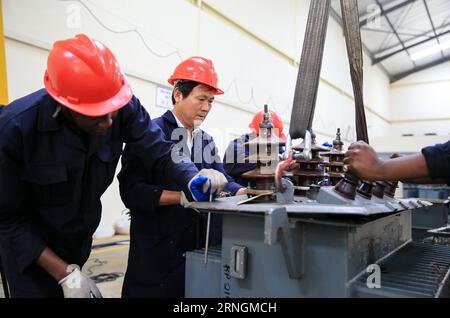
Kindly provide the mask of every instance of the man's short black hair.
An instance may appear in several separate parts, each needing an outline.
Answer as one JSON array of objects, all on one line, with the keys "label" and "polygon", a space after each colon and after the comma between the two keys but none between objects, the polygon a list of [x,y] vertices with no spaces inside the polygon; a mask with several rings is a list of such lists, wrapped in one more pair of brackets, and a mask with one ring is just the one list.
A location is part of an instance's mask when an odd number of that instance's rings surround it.
[{"label": "man's short black hair", "polygon": [[186,98],[192,91],[196,86],[200,85],[200,83],[199,82],[183,80],[178,80],[180,81],[177,81],[174,87],[174,89],[172,93],[172,102],[174,106],[176,102],[174,96],[174,94],[175,88],[178,88],[184,98]]}]

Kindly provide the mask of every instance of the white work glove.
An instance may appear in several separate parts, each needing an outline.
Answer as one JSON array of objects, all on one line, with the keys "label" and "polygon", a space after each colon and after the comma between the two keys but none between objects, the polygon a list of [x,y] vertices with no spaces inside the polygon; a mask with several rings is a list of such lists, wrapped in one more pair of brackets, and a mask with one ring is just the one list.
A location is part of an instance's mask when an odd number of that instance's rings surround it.
[{"label": "white work glove", "polygon": [[184,207],[184,208],[188,208],[190,207],[190,203],[191,203],[187,198],[184,192],[182,191],[181,190],[180,205]]},{"label": "white work glove", "polygon": [[217,194],[221,193],[228,183],[228,181],[224,175],[220,172],[216,170],[212,169],[202,169],[199,173],[198,175],[204,176],[210,179],[211,181],[211,190],[213,194]]},{"label": "white work glove", "polygon": [[68,272],[72,272],[58,282],[63,290],[64,298],[103,298],[97,286],[86,274],[82,273],[79,266],[75,264],[68,265]]},{"label": "white work glove", "polygon": [[188,187],[195,201],[209,201],[211,197],[213,198],[221,192],[227,184],[228,182],[225,176],[220,172],[213,169],[203,169],[192,178],[188,185]]}]

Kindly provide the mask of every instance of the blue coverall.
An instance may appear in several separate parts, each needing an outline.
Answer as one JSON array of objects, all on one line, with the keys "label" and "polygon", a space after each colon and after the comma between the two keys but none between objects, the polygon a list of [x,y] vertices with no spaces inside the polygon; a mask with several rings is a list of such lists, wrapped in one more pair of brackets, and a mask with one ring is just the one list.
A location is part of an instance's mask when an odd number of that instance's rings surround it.
[{"label": "blue coverall", "polygon": [[[130,247],[128,265],[122,291],[122,297],[184,297],[185,260],[184,253],[199,248],[203,248],[205,243],[206,216],[191,209],[186,209],[180,205],[158,206],[162,190],[180,191],[182,189],[179,182],[163,171],[156,169],[146,170],[144,165],[134,154],[133,146],[126,145],[122,159],[122,169],[118,177],[120,182],[120,190],[123,202],[131,211]],[[216,147],[212,137],[201,130],[194,138],[193,146],[190,150],[192,160],[199,170],[204,169],[214,169],[225,174],[229,182],[224,191],[234,195],[242,186],[234,182],[232,178],[226,175],[216,151]],[[176,134],[171,138],[173,132],[178,126],[175,118],[171,111],[167,111],[162,117],[157,118],[152,121],[162,129],[165,138],[176,143],[186,142],[187,132],[186,128],[180,128],[182,135]],[[211,214],[210,246],[221,244],[221,219],[219,215]]]},{"label": "blue coverall", "polygon": [[[244,162],[244,159],[249,156],[249,147],[245,147],[244,144],[250,140],[250,134],[246,133],[240,137],[231,141],[226,150],[223,159],[223,166],[227,174],[234,178],[238,182],[246,186],[248,181],[241,178],[241,175],[246,172],[255,169],[257,165],[254,163]],[[253,134],[253,139],[257,135]]]},{"label": "blue coverall", "polygon": [[450,140],[445,143],[441,144],[437,144],[433,146],[426,147],[422,149],[422,153],[426,160],[427,168],[428,166],[429,177],[433,179],[445,179],[447,184],[450,185]]},{"label": "blue coverall", "polygon": [[91,250],[92,236],[99,223],[102,209],[100,198],[112,181],[124,142],[134,147],[136,156],[142,159],[148,169],[154,168],[171,177],[182,187],[199,172],[192,163],[174,163],[171,159],[171,143],[164,141],[162,132],[151,120],[144,108],[136,97],[118,111],[118,115],[105,135],[90,136],[71,128],[64,120],[63,115],[53,116],[58,105],[43,89],[14,101],[0,112],[0,252],[12,297],[63,297],[62,289],[52,277],[34,262],[47,246],[66,262],[82,266],[88,258]]}]

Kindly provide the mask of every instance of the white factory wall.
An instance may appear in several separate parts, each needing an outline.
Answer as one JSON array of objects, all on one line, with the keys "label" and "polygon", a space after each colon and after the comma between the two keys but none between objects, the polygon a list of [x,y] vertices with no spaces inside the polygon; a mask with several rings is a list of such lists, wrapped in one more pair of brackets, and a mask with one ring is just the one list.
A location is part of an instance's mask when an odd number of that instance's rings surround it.
[{"label": "white factory wall", "polygon": [[392,130],[396,135],[408,134],[412,134],[416,137],[421,137],[427,134],[435,134],[443,140],[450,140],[450,62],[448,62],[429,69],[413,74],[393,84],[391,88],[390,102],[392,111]]},{"label": "white factory wall", "polygon": [[[168,85],[166,81],[171,72],[181,59],[194,55],[202,55],[213,59],[219,75],[220,85],[227,94],[218,98],[203,128],[214,136],[221,152],[232,138],[248,130],[247,126],[254,112],[267,103],[274,110],[280,113],[288,124],[296,79],[300,54],[310,1],[300,0],[206,0],[200,1],[178,0],[130,0],[126,2],[117,0],[66,1],[62,0],[16,0],[3,2],[4,25],[5,29],[9,95],[11,101],[41,87],[48,51],[55,40],[70,37],[82,32],[100,40],[111,48],[130,79],[135,93],[146,107],[152,117],[161,115],[166,110],[155,107],[156,85]],[[354,108],[345,43],[340,26],[330,17],[314,124],[320,142],[331,140],[339,126],[342,130],[345,141],[354,140]],[[366,58],[364,73],[364,84],[367,121],[371,138],[382,137],[389,127],[389,81],[380,69],[371,66]],[[102,198],[104,211],[101,225],[110,226],[124,208],[119,196],[116,180]]]}]

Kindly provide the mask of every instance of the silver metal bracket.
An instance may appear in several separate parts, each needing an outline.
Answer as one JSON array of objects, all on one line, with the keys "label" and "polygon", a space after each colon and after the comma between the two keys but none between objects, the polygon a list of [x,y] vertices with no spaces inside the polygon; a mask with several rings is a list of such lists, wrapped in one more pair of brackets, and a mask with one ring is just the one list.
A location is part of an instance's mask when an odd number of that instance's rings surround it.
[{"label": "silver metal bracket", "polygon": [[246,279],[247,259],[248,251],[247,247],[243,246],[234,245],[231,247],[230,268],[230,275],[235,278],[240,279]]},{"label": "silver metal bracket", "polygon": [[294,187],[293,183],[289,180],[285,178],[281,178],[281,185],[284,190],[283,192],[279,191],[276,194],[276,201],[279,203],[292,203],[294,200]]},{"label": "silver metal bracket", "polygon": [[304,273],[304,239],[303,224],[299,222],[291,223],[290,222],[285,208],[274,208],[276,209],[271,209],[265,213],[264,243],[271,246],[279,242],[282,248],[282,250],[286,263],[289,275],[292,279],[297,279],[302,277]]}]

